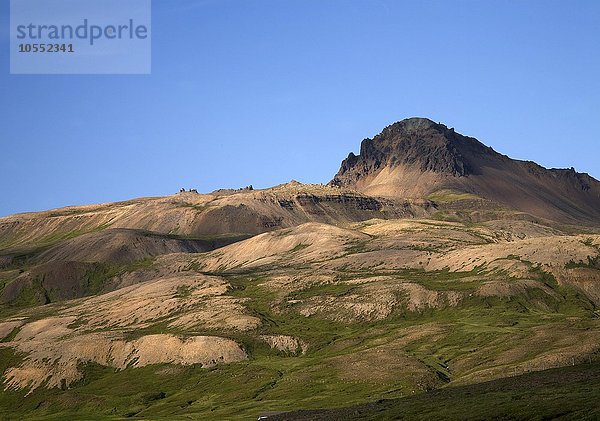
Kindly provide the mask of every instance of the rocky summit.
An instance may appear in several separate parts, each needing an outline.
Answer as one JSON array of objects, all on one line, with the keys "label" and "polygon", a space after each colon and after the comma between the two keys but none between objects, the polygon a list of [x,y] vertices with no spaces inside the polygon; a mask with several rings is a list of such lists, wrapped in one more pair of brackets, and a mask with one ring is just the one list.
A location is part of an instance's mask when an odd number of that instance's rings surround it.
[{"label": "rocky summit", "polygon": [[448,189],[462,193],[472,194],[539,217],[577,224],[593,224],[600,219],[600,182],[587,174],[578,173],[573,169],[547,169],[533,162],[514,160],[495,151],[474,138],[461,135],[451,128],[424,118],[410,118],[390,125],[372,139],[363,139],[358,156],[351,153],[342,163],[339,171],[330,183],[331,185],[352,188],[367,194],[392,197],[416,197],[425,198],[437,191]]},{"label": "rocky summit", "polygon": [[552,419],[559,417],[598,419],[600,375],[600,182],[572,169],[546,169],[532,162],[514,160],[453,129],[427,119],[412,118],[389,125],[378,135],[362,142],[359,155],[350,154],[329,184],[307,185],[295,181],[270,188],[221,189],[205,195],[185,188],[172,195],[96,205],[78,206],[0,218],[0,419],[423,419],[497,419],[513,413],[516,418]]},{"label": "rocky summit", "polygon": [[343,161],[340,170],[331,183],[335,185],[350,185],[357,182],[361,178],[373,173],[385,167],[395,167],[403,165],[414,166],[422,171],[429,171],[456,176],[465,176],[473,173],[474,169],[473,165],[463,153],[466,149],[473,148],[476,154],[495,154],[492,150],[487,148],[477,140],[457,134],[454,130],[425,118],[411,118],[393,124],[387,127],[378,135],[371,139],[365,139],[361,144],[359,157],[350,152],[347,159]]}]

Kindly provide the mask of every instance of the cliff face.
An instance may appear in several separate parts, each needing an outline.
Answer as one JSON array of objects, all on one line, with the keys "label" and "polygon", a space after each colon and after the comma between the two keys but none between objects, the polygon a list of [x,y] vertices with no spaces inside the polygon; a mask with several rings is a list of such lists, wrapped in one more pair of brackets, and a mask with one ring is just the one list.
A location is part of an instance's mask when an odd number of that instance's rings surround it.
[{"label": "cliff face", "polygon": [[353,188],[367,194],[393,197],[424,198],[433,192],[445,189],[450,189],[477,195],[504,205],[545,218],[572,223],[600,224],[600,182],[586,174],[578,173],[573,169],[547,169],[533,162],[514,160],[493,150],[477,140],[460,134],[442,124],[421,118],[411,118],[390,125],[372,139],[362,140],[359,156],[352,153],[343,161],[339,171],[329,184],[337,186]]},{"label": "cliff face", "polygon": [[457,176],[464,176],[472,173],[473,169],[467,159],[460,150],[469,144],[483,152],[486,148],[474,139],[467,138],[456,133],[442,124],[437,124],[427,119],[413,118],[398,122],[385,128],[382,132],[372,139],[365,139],[361,144],[359,157],[352,153],[342,163],[340,170],[334,179],[333,184],[344,185],[363,176],[370,174],[384,167],[395,167],[401,165],[412,165],[423,171],[432,171]]}]

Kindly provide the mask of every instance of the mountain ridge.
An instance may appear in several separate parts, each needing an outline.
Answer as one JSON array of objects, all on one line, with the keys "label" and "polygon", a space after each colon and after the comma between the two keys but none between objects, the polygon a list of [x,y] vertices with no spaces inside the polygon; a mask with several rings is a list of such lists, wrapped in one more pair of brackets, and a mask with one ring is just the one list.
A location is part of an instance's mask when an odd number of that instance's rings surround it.
[{"label": "mountain ridge", "polygon": [[600,182],[586,173],[578,173],[573,169],[548,169],[532,161],[524,161],[513,159],[496,151],[473,137],[465,136],[446,126],[428,119],[415,117],[399,121],[388,126],[376,136],[362,140],[359,156],[351,152],[343,162],[329,185],[355,189],[365,194],[383,196],[413,198],[417,197],[424,198],[437,190],[452,189],[477,195],[534,215],[563,222],[594,224],[600,220]]},{"label": "mountain ridge", "polygon": [[[570,170],[547,170],[533,163],[512,160],[477,141],[431,121],[415,119],[390,125],[377,139],[365,141],[362,156],[350,155],[339,185],[305,185],[294,181],[262,190],[247,188],[218,190],[209,195],[186,190],[169,196],[0,217],[0,418],[39,419],[149,418],[255,419],[265,411],[293,411],[301,408],[344,407],[509,377],[518,373],[593,361],[600,355],[600,226],[595,215],[597,181]],[[572,388],[568,381],[561,384],[562,391]]]}]

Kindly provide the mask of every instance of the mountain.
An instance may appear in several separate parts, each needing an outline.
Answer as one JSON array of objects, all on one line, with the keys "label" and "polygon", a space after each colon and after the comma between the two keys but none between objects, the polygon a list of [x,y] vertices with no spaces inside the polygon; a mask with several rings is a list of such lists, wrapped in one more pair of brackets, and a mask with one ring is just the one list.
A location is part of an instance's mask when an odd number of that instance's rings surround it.
[{"label": "mountain", "polygon": [[[139,262],[146,262],[160,255],[183,252],[190,253],[210,251],[264,232],[293,227],[309,222],[344,224],[376,218],[409,218],[427,215],[431,206],[429,202],[373,198],[352,190],[318,185],[308,185],[293,182],[263,190],[225,190],[211,194],[179,193],[168,197],[136,199],[124,202],[64,208],[45,212],[29,213],[0,218],[0,277],[4,268],[10,275],[11,282],[0,291],[0,302],[11,303],[23,301],[42,304],[85,296],[99,292],[107,292],[139,281],[121,279]],[[99,277],[107,278],[100,285],[96,281]],[[19,268],[18,274],[9,271]]]},{"label": "mountain", "polygon": [[240,190],[223,194],[217,192],[209,194],[181,193],[165,197],[133,199],[129,201],[96,205],[74,206],[43,212],[19,214],[0,218],[0,250],[5,248],[20,249],[35,246],[45,246],[54,242],[92,232],[97,232],[110,228],[119,228],[140,230],[162,234],[198,238],[211,238],[236,235],[253,235],[276,229],[295,226],[310,221],[332,223],[358,221],[382,216],[392,218],[423,215],[429,205],[423,200],[414,201],[381,199],[368,196],[350,189],[342,189],[319,185],[305,185],[293,182],[262,190]]},{"label": "mountain", "polygon": [[[387,127],[379,136],[363,141],[360,156],[350,155],[330,185],[304,185],[294,181],[267,189],[221,189],[205,195],[185,191],[172,195],[14,215],[0,219],[0,419],[256,419],[259,415],[280,412],[280,418],[392,418],[401,416],[425,418],[433,406],[457,419],[505,416],[504,411],[524,416],[586,416],[596,400],[587,383],[596,382],[600,349],[600,235],[597,201],[598,181],[570,170],[548,170],[532,163],[513,160],[442,125],[423,119],[408,119]],[[287,413],[329,407],[339,410]],[[558,404],[547,406],[547,395],[556,397]]]},{"label": "mountain", "polygon": [[600,221],[600,182],[587,174],[578,173],[573,169],[547,169],[533,162],[514,160],[493,150],[474,138],[461,135],[453,129],[424,118],[410,118],[390,125],[372,139],[362,140],[359,156],[352,153],[342,163],[339,171],[329,184],[354,189],[368,195],[391,197],[426,198],[440,191],[469,194],[490,200],[502,205],[543,218],[574,224],[598,225]]}]

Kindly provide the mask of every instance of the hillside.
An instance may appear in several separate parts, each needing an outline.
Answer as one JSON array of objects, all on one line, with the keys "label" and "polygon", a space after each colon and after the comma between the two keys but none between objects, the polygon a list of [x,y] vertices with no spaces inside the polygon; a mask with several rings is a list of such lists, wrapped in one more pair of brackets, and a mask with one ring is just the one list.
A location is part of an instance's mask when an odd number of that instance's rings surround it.
[{"label": "hillside", "polygon": [[140,264],[147,265],[155,256],[179,252],[200,252],[212,250],[260,233],[296,226],[311,221],[333,224],[340,224],[376,218],[401,218],[427,215],[433,209],[431,202],[424,200],[399,200],[372,198],[351,190],[293,182],[269,189],[253,191],[241,190],[209,194],[181,193],[166,197],[137,199],[123,202],[65,208],[45,212],[22,214],[0,218],[0,285],[7,285],[0,293],[0,303],[42,304],[104,292],[141,280],[121,279]]},{"label": "hillside", "polygon": [[[23,416],[69,416],[94,412],[94,417],[131,414],[142,417],[171,418],[174,414],[246,419],[262,412],[348,405],[506,377],[517,371],[535,371],[595,359],[600,350],[598,312],[600,301],[600,235],[570,235],[528,221],[490,221],[476,225],[424,219],[373,220],[337,227],[317,222],[269,232],[204,253],[177,253],[158,256],[146,265],[130,268],[114,291],[76,300],[24,308],[7,306],[0,330],[6,370],[4,375],[6,391],[0,394],[0,402]],[[86,403],[91,396],[100,401],[90,407]]]},{"label": "hillside", "polygon": [[[395,417],[406,411],[408,419],[440,414],[423,407],[430,401],[449,406],[450,418],[489,417],[488,404],[526,415],[543,410],[543,395],[531,392],[531,407],[512,402],[526,395],[524,384],[534,385],[560,402],[582,402],[597,396],[584,385],[597,383],[600,324],[600,220],[596,203],[599,182],[571,171],[549,170],[502,156],[473,139],[423,119],[409,119],[391,126],[373,140],[364,140],[360,156],[350,155],[330,185],[305,185],[293,182],[263,190],[225,189],[206,194],[184,192],[171,196],[59,209],[0,218],[0,367],[3,389],[0,393],[0,417],[10,419],[209,419],[250,419],[265,413],[313,410],[317,412],[293,412],[291,417]],[[459,399],[468,403],[470,414],[450,402]],[[558,404],[545,407],[547,416],[557,416]],[[573,404],[565,416],[581,414]]]},{"label": "hillside", "polygon": [[350,154],[330,184],[355,189],[369,195],[408,198],[413,197],[426,198],[438,191],[449,190],[474,195],[543,218],[576,224],[597,225],[600,218],[600,182],[587,174],[578,173],[573,169],[546,169],[532,162],[514,160],[500,154],[473,138],[464,136],[445,126],[424,118],[411,118],[390,125],[372,139],[363,139],[359,155]]},{"label": "hillside", "polygon": [[382,400],[366,405],[340,409],[304,411],[285,413],[269,416],[269,420],[303,421],[323,419],[334,421],[341,420],[422,419],[458,419],[469,420],[492,419],[504,419],[509,413],[511,418],[526,419],[568,419],[591,420],[600,418],[600,409],[597,404],[599,397],[598,388],[600,384],[600,368],[597,363],[593,365],[587,364],[548,370],[543,372],[529,373],[476,385],[449,388],[409,397],[393,400]]},{"label": "hillside", "polygon": [[362,194],[353,190],[336,188],[320,185],[305,185],[293,182],[265,190],[239,191],[228,194],[208,194],[182,193],[165,197],[136,199],[124,202],[69,207],[43,212],[21,214],[0,218],[0,250],[46,245],[86,233],[101,231],[107,228],[122,228],[195,238],[240,234],[252,235],[276,229],[290,227],[311,221],[329,223],[352,222],[378,217],[392,218],[422,216],[430,205],[427,201],[419,200],[412,201],[379,199]]}]

